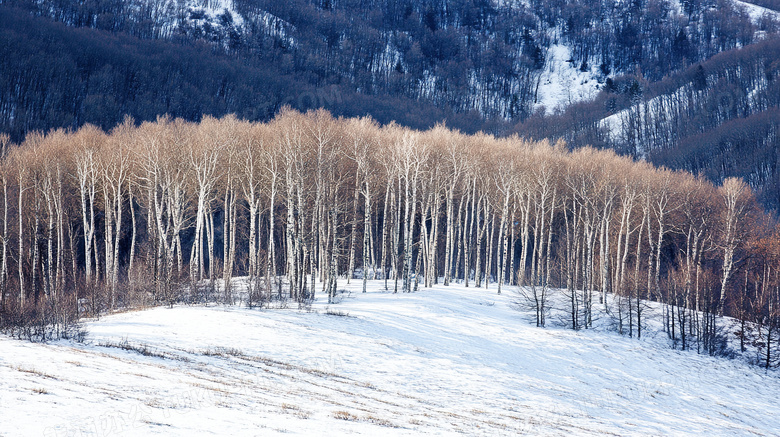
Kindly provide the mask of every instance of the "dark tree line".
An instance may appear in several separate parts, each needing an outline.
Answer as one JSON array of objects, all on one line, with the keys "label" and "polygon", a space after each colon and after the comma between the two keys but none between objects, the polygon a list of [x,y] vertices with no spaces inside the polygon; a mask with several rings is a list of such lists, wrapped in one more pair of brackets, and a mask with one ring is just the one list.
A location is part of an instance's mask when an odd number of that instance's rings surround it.
[{"label": "dark tree line", "polygon": [[456,114],[423,102],[387,95],[371,96],[360,94],[340,85],[319,86],[304,74],[285,71],[270,59],[248,63],[239,62],[202,44],[179,44],[166,41],[142,41],[130,36],[85,28],[76,29],[41,18],[32,18],[22,11],[0,4],[0,131],[9,134],[14,141],[21,141],[28,132],[58,128],[76,129],[88,122],[107,130],[121,122],[126,113],[138,120],[154,120],[161,113],[196,121],[204,114],[219,116],[232,112],[251,120],[269,120],[284,104],[303,110],[324,106],[341,115],[353,116],[370,113],[383,122],[397,121],[418,128],[426,128],[445,118],[466,131],[475,131],[489,126],[481,117],[470,114]]}]

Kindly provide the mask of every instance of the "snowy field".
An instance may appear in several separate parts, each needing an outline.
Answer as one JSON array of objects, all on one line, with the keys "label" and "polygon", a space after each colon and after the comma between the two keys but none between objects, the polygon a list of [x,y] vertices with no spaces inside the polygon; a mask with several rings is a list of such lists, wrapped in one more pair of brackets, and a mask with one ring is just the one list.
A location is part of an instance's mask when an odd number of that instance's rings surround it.
[{"label": "snowy field", "polygon": [[471,436],[560,435],[777,435],[780,431],[777,403],[780,398],[780,378],[742,363],[668,349],[661,333],[639,341],[608,332],[588,331],[574,332],[559,328],[540,329],[529,324],[530,314],[514,309],[515,294],[508,290],[500,297],[492,290],[439,286],[409,295],[383,293],[377,280],[366,295],[356,291],[361,284],[354,282],[340,304],[329,306],[320,297],[309,312],[296,309],[249,310],[236,307],[174,307],[119,314],[88,323],[89,337],[86,345],[64,341],[41,345],[0,337],[0,436],[216,435],[250,436],[283,435],[466,435]]}]

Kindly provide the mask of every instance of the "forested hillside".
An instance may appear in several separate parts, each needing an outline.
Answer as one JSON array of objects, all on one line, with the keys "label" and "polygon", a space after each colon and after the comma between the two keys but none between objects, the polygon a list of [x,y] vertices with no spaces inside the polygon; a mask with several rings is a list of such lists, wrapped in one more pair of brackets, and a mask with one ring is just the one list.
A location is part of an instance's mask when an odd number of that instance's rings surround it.
[{"label": "forested hillside", "polygon": [[301,74],[284,71],[273,61],[238,62],[226,54],[215,53],[212,47],[204,43],[181,44],[165,41],[145,41],[120,33],[115,34],[92,29],[74,29],[0,5],[0,131],[9,134],[14,141],[22,141],[27,133],[61,127],[74,129],[88,122],[107,130],[117,125],[125,115],[132,115],[138,120],[153,120],[164,114],[196,121],[205,114],[222,115],[231,113],[248,120],[268,120],[286,104],[304,110],[323,106],[340,115],[361,115],[370,113],[383,123],[395,121],[411,127],[425,128],[444,118],[459,126],[484,127],[484,120],[471,114],[456,114],[428,103],[386,95],[368,96],[340,85],[318,86]]},{"label": "forested hillside", "polygon": [[3,190],[2,262],[0,276],[2,327],[20,336],[51,336],[79,315],[150,305],[209,302],[232,303],[231,277],[248,275],[250,307],[285,299],[304,307],[321,292],[332,302],[342,281],[380,279],[389,292],[410,292],[443,280],[502,292],[510,285],[524,285],[540,326],[546,325],[550,287],[564,288],[568,306],[564,323],[572,329],[587,329],[593,325],[593,308],[606,305],[609,293],[618,332],[641,337],[648,299],[665,303],[662,318],[674,347],[712,354],[730,354],[720,314],[740,319],[740,349],[758,349],[762,365],[775,366],[778,356],[780,230],[758,205],[748,185],[731,177],[719,187],[688,173],[661,169],[608,152],[585,147],[569,153],[563,145],[478,134],[470,136],[440,126],[420,132],[395,125],[380,127],[371,118],[336,119],[323,110],[306,114],[286,110],[267,124],[207,117],[199,124],[165,118],[135,126],[131,119],[107,133],[88,125],[77,131],[30,135],[20,147],[6,147],[0,170]]},{"label": "forested hillside", "polygon": [[[623,2],[617,1],[518,1],[496,2],[484,0],[438,1],[433,0],[317,1],[300,0],[283,2],[259,0],[173,2],[165,0],[70,2],[12,0],[5,3],[27,8],[37,15],[47,16],[75,27],[86,27],[126,33],[142,38],[213,42],[216,49],[244,59],[263,58],[277,63],[286,71],[305,71],[317,84],[344,82],[366,94],[386,93],[424,100],[462,112],[476,109],[483,117],[523,118],[534,112],[541,76],[550,61],[575,66],[600,83],[613,74],[640,72],[652,82],[690,64],[705,60],[718,53],[747,45],[777,32],[776,24],[769,16],[752,19],[744,4],[724,0],[680,2],[661,0]],[[569,59],[550,59],[555,48],[564,48]]]},{"label": "forested hillside", "polygon": [[780,39],[769,39],[741,48],[722,53],[657,82],[649,83],[636,76],[626,76],[609,81],[604,91],[593,101],[571,106],[563,115],[528,118],[514,129],[536,138],[563,137],[574,147],[589,145],[601,148],[610,148],[622,153],[646,159],[656,164],[703,174],[715,182],[736,176],[748,182],[764,206],[775,211],[780,207],[780,164],[778,128],[780,124]]},{"label": "forested hillside", "polygon": [[[33,14],[51,17],[69,25],[124,33],[145,39],[166,39],[187,42],[204,41],[214,43],[215,49],[246,59],[265,59],[278,63],[285,72],[304,71],[318,84],[344,82],[366,94],[387,93],[425,100],[460,111],[476,110],[485,117],[524,118],[534,111],[542,74],[551,61],[575,66],[603,85],[606,76],[639,71],[651,82],[685,66],[774,35],[777,31],[773,13],[753,19],[743,3],[694,1],[680,3],[660,0],[627,2],[492,2],[483,0],[450,2],[430,1],[308,1],[278,2],[258,0],[172,2],[163,0],[99,1],[90,3],[12,0],[3,3],[30,9]],[[569,59],[552,59],[552,50],[565,47]]]},{"label": "forested hillside", "polygon": [[[61,127],[75,129],[88,122],[109,130],[129,114],[141,122],[165,114],[197,122],[203,114],[218,116],[233,113],[246,120],[267,121],[285,105],[301,110],[324,107],[336,115],[359,116],[369,114],[382,123],[395,122],[421,130],[443,121],[470,134],[480,130],[502,135],[513,132],[532,138],[565,138],[570,147],[610,148],[654,163],[704,174],[718,184],[732,175],[746,179],[764,206],[775,211],[780,207],[777,161],[777,55],[780,9],[776,1],[687,0],[581,1],[396,0],[348,1],[193,0],[61,1],[0,0],[0,51],[0,130],[20,142],[28,132]],[[750,131],[750,137],[727,134]]]}]

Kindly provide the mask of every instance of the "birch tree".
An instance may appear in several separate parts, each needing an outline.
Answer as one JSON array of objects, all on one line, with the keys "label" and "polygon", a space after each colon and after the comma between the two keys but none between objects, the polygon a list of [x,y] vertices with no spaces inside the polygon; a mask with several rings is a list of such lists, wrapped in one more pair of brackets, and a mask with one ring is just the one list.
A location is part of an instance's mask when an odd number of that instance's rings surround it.
[{"label": "birch tree", "polygon": [[732,178],[727,178],[719,189],[723,208],[720,219],[720,238],[719,245],[723,254],[722,269],[719,300],[718,301],[718,312],[722,316],[728,287],[734,268],[736,251],[744,239],[746,224],[745,220],[752,205],[752,194],[745,182],[740,179]]},{"label": "birch tree", "polygon": [[0,311],[4,312],[6,307],[6,302],[8,291],[8,282],[9,266],[8,259],[10,242],[9,215],[10,206],[9,199],[9,185],[11,181],[11,166],[8,158],[9,154],[8,149],[10,142],[10,137],[6,134],[0,134],[0,181],[3,187],[3,219],[2,238],[1,242],[2,246],[2,259],[0,267]]},{"label": "birch tree", "polygon": [[76,173],[79,188],[84,238],[85,270],[86,283],[91,283],[93,279],[93,266],[96,262],[94,244],[96,226],[95,219],[96,197],[98,189],[99,173],[98,155],[100,145],[104,142],[103,133],[93,126],[87,125],[77,132],[75,140],[77,144],[75,153]]},{"label": "birch tree", "polygon": [[130,153],[127,148],[133,131],[132,120],[128,120],[114,130],[111,136],[111,140],[99,156],[99,163],[103,193],[105,218],[104,223],[105,255],[106,277],[110,287],[111,297],[111,308],[115,308],[117,287],[119,282],[119,260],[120,242],[122,235],[124,200],[130,168]]},{"label": "birch tree", "polygon": [[[375,272],[375,266],[370,261],[373,256],[371,249],[372,200],[374,195],[375,173],[377,165],[371,158],[371,152],[377,148],[377,137],[374,133],[379,129],[376,123],[371,118],[350,119],[345,129],[347,133],[349,146],[348,155],[350,159],[354,161],[356,167],[355,192],[363,196],[363,209],[362,222],[363,226],[362,257],[363,279],[362,292],[366,293],[369,272]],[[353,225],[350,248],[349,277],[353,275],[355,260],[355,252],[356,226]]]},{"label": "birch tree", "polygon": [[[203,280],[205,273],[205,262],[204,237],[208,237],[207,246],[211,249],[213,242],[213,235],[205,236],[208,217],[211,213],[212,207],[211,203],[216,199],[215,189],[222,170],[219,165],[220,158],[226,147],[226,139],[218,133],[218,121],[206,116],[199,130],[199,138],[182,138],[188,158],[193,195],[196,200],[195,225],[195,235],[190,257],[190,280],[199,281]],[[213,251],[209,249],[209,279],[213,281],[213,270],[214,260],[210,257]]]}]

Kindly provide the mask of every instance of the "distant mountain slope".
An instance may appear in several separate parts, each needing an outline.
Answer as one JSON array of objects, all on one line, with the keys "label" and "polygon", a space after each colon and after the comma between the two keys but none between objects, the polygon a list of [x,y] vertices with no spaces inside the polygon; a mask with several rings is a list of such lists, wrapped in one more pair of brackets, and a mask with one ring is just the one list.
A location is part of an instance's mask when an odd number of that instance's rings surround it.
[{"label": "distant mountain slope", "polygon": [[[759,16],[753,5],[728,0],[706,1],[649,0],[625,2],[613,0],[555,2],[544,0],[490,2],[486,0],[439,1],[429,0],[297,0],[282,2],[267,0],[143,0],[76,2],[45,0],[2,0],[6,4],[16,5],[75,27],[87,27],[127,33],[145,39],[168,39],[188,42],[205,41],[238,58],[269,59],[286,72],[306,72],[318,85],[342,83],[366,95],[387,94],[427,101],[460,112],[476,111],[486,118],[525,118],[542,104],[562,106],[591,97],[609,76],[640,71],[649,80],[657,80],[693,62],[701,61],[723,51],[742,46],[776,32],[776,17]],[[589,74],[592,92],[570,93],[564,98],[551,99],[545,72],[550,70],[549,62],[564,63]],[[567,59],[558,59],[565,52]]]},{"label": "distant mountain slope", "polygon": [[424,129],[443,119],[466,130],[475,130],[485,126],[484,121],[472,114],[456,114],[446,109],[400,96],[360,94],[348,87],[337,84],[319,86],[305,74],[285,70],[272,60],[262,58],[243,62],[221,53],[214,53],[213,48],[200,42],[189,44],[158,40],[143,40],[121,33],[114,34],[96,29],[70,27],[42,18],[35,18],[15,8],[0,5],[0,132],[9,133],[13,141],[21,141],[26,133],[36,130],[47,131],[54,128],[76,128],[86,123],[95,124],[107,130],[113,128],[127,113],[139,121],[152,120],[164,114],[196,121],[205,114],[220,116],[231,112],[250,120],[268,120],[285,104],[304,110],[324,106],[337,115],[354,116],[370,114],[383,123],[394,121]]},{"label": "distant mountain slope", "polygon": [[640,76],[626,76],[610,81],[594,101],[570,106],[564,114],[552,117],[532,117],[516,127],[516,131],[538,137],[563,137],[573,146],[593,145],[612,149],[672,168],[703,174],[717,183],[728,177],[739,176],[749,183],[765,207],[777,211],[780,207],[780,56],[780,38],[770,38],[751,45],[721,53],[657,82],[651,82]]}]

